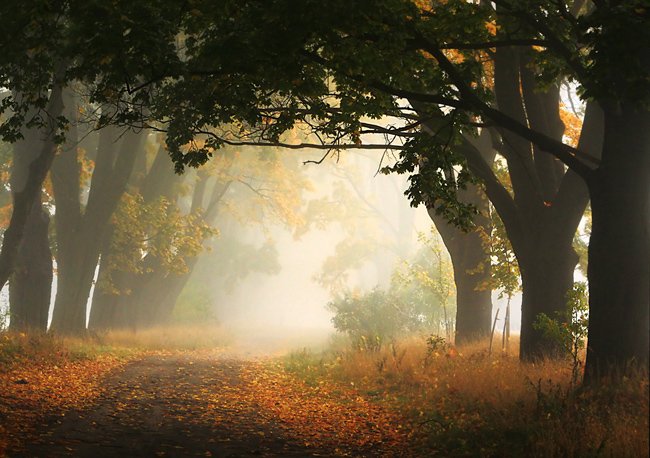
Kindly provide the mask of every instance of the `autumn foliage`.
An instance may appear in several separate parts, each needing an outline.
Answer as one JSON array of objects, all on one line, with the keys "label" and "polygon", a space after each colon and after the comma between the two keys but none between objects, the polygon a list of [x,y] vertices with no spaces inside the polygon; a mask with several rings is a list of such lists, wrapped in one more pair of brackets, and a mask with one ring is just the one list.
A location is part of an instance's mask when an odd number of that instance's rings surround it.
[{"label": "autumn foliage", "polygon": [[459,348],[440,346],[432,349],[423,338],[411,338],[386,346],[380,352],[352,350],[335,346],[326,354],[294,353],[287,361],[287,368],[301,378],[321,384],[324,379],[334,381],[341,386],[353,386],[360,395],[380,403],[384,408],[399,412],[407,419],[410,453],[414,456],[529,456],[533,457],[588,456],[648,456],[648,377],[642,373],[619,384],[605,385],[597,389],[576,389],[572,386],[571,361],[549,360],[533,364],[521,364],[515,355],[488,355],[488,342],[481,342]]},{"label": "autumn foliage", "polygon": [[92,403],[102,391],[102,381],[105,376],[123,366],[133,355],[123,351],[111,354],[95,346],[74,342],[60,340],[51,336],[19,334],[10,334],[5,332],[0,334],[0,456],[4,456],[8,448],[14,449],[37,435],[39,423],[48,415],[63,415],[67,409],[82,408]]},{"label": "autumn foliage", "polygon": [[[544,361],[537,364],[521,364],[514,355],[488,355],[485,341],[456,349],[437,340],[435,345],[418,336],[384,345],[380,351],[363,351],[335,342],[322,354],[303,349],[282,357],[242,357],[238,349],[195,338],[202,333],[196,328],[184,343],[177,332],[161,329],[141,335],[108,334],[87,340],[63,340],[50,336],[0,334],[0,454],[23,451],[73,454],[82,448],[116,440],[104,430],[106,421],[117,435],[122,427],[134,441],[154,427],[159,439],[146,441],[150,448],[138,451],[143,456],[219,456],[219,451],[277,456],[305,453],[332,456],[595,456],[648,456],[648,378],[642,375],[626,379],[624,384],[577,390],[571,383],[571,364],[565,361]],[[166,350],[147,350],[160,338],[170,344]]]}]

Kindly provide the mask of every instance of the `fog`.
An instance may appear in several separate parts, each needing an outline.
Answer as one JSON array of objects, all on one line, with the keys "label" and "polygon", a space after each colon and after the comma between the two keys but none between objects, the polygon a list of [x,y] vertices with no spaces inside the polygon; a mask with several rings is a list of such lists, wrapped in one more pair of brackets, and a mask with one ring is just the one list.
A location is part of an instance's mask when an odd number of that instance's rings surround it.
[{"label": "fog", "polygon": [[[232,336],[234,346],[247,353],[276,353],[302,347],[322,347],[335,332],[332,322],[333,312],[326,307],[328,303],[348,291],[361,296],[374,288],[389,289],[397,268],[416,254],[423,244],[417,237],[422,234],[432,234],[432,224],[425,208],[411,208],[404,193],[407,183],[405,177],[377,173],[380,163],[376,152],[347,153],[345,157],[330,158],[322,164],[300,164],[296,170],[308,180],[309,186],[301,192],[298,214],[307,219],[311,217],[318,221],[302,221],[300,229],[275,222],[249,222],[244,218],[233,219],[226,215],[217,219],[215,226],[221,230],[227,227],[236,234],[239,241],[251,245],[272,247],[275,257],[271,262],[275,267],[257,272],[259,261],[254,254],[244,261],[250,265],[226,285],[219,277],[223,272],[218,266],[232,261],[227,258],[229,251],[217,243],[228,243],[219,234],[215,245],[199,256],[199,273],[194,274],[186,289],[198,288],[215,323]],[[517,334],[520,326],[520,294],[512,297],[511,332]],[[335,214],[307,216],[314,201],[324,205],[336,205]],[[499,299],[496,290],[493,294],[493,317],[500,308],[497,330],[502,328],[506,299]],[[368,244],[357,254],[336,251],[347,244]],[[337,280],[324,280],[333,264],[339,270]],[[55,274],[49,318],[51,322],[57,283]],[[4,289],[1,306],[6,313],[8,298]],[[317,156],[307,154],[297,156],[300,162]],[[92,290],[87,307],[87,322],[91,312]]]},{"label": "fog", "polygon": [[[332,322],[333,312],[327,308],[328,303],[350,292],[362,295],[376,288],[389,290],[397,269],[423,248],[418,235],[432,234],[432,223],[424,207],[412,208],[403,192],[408,184],[405,176],[379,174],[382,156],[376,152],[346,153],[328,158],[321,164],[302,164],[306,159],[319,160],[320,152],[303,152],[290,157],[296,172],[306,181],[295,210],[302,222],[287,226],[263,214],[258,221],[247,220],[242,209],[237,217],[225,212],[214,223],[221,232],[213,246],[200,255],[199,268],[185,290],[189,307],[195,307],[197,291],[208,313],[205,317],[198,316],[199,322],[210,315],[220,332],[227,331],[232,337],[234,346],[245,352],[258,354],[284,352],[294,348],[324,346],[335,332]],[[511,332],[517,334],[520,326],[520,294],[512,297]],[[506,303],[495,290],[493,294],[493,318],[499,308],[500,314],[495,328],[502,329]],[[233,207],[244,206],[247,189],[231,191]],[[8,323],[8,291],[3,289],[0,310]],[[57,287],[55,274],[50,311],[50,322]],[[256,247],[242,253],[238,253],[240,246]],[[92,292],[87,309],[87,318],[90,314]],[[260,250],[262,246],[270,247],[271,252]]]},{"label": "fog", "polygon": [[[275,273],[251,272],[226,293],[217,281],[210,290],[217,320],[234,338],[235,346],[246,353],[280,353],[303,347],[322,348],[336,332],[332,322],[333,313],[325,307],[342,291],[333,292],[316,279],[326,269],[327,259],[335,255],[337,245],[345,239],[345,229],[340,222],[332,221],[322,227],[314,227],[297,237],[294,232],[278,225],[264,228],[242,225],[239,234],[254,243],[271,242],[277,251],[279,271]],[[430,234],[433,226],[430,218],[423,207],[414,208],[409,206],[404,191],[407,185],[404,177],[376,173],[380,159],[376,153],[356,155],[353,161],[340,160],[318,165],[312,164],[302,165],[303,169],[313,184],[313,189],[302,194],[305,201],[328,198],[341,177],[355,175],[355,189],[371,190],[365,195],[360,196],[351,191],[351,201],[343,203],[348,206],[359,205],[365,208],[357,217],[359,221],[346,223],[359,225],[370,234],[390,234],[399,223],[398,217],[408,222],[406,250],[399,254],[385,246],[377,246],[373,255],[347,270],[343,289],[361,294],[366,293],[376,287],[389,289],[394,270],[422,247],[417,234]],[[507,299],[498,297],[499,291],[494,291],[493,295],[493,319],[499,308],[500,314],[497,323],[497,334],[502,329]],[[511,332],[518,335],[521,315],[519,307],[521,296],[518,292],[512,299]],[[384,245],[397,242],[384,239]],[[371,214],[380,208],[382,214]]]}]

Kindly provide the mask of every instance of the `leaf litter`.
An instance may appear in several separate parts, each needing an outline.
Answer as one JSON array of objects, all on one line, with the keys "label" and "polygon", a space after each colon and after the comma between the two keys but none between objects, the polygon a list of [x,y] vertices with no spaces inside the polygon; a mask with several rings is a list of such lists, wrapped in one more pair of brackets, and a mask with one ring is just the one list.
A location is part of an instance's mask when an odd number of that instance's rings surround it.
[{"label": "leaf litter", "polygon": [[46,454],[56,455],[95,456],[99,452],[118,455],[128,451],[131,456],[408,456],[408,424],[404,418],[354,389],[324,379],[313,385],[286,371],[276,359],[244,360],[225,356],[220,352],[186,351],[182,352],[149,352],[130,361],[106,355],[91,360],[25,364],[0,374],[0,430],[2,434],[0,455],[13,452],[39,456]]}]

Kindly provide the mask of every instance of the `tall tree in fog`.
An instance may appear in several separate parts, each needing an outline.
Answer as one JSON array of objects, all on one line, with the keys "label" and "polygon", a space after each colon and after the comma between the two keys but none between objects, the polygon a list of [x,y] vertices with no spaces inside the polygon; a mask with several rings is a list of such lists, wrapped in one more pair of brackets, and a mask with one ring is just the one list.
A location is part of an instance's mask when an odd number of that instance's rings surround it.
[{"label": "tall tree in fog", "polygon": [[[0,257],[0,286],[4,286],[13,271],[26,224],[32,213],[32,203],[36,201],[57,149],[53,144],[62,141],[66,120],[62,115],[62,89],[72,82],[89,83],[96,102],[113,101],[128,93],[129,103],[137,103],[141,108],[145,99],[131,90],[130,83],[137,81],[151,80],[151,74],[163,62],[166,69],[170,71],[179,60],[176,54],[176,38],[179,32],[178,11],[174,5],[166,5],[161,2],[126,3],[109,8],[85,2],[57,2],[45,4],[39,1],[5,1],[0,4],[0,16],[3,26],[0,31],[0,45],[3,51],[0,61],[0,78],[5,92],[0,109],[0,136],[6,141],[12,142],[22,139],[25,127],[43,129],[55,142],[44,142],[42,150],[28,164],[25,187],[13,193],[13,213],[4,235]],[[117,119],[104,118],[99,124],[104,125],[117,122]],[[125,94],[122,90],[125,84],[130,87]]]},{"label": "tall tree in fog", "polygon": [[[213,233],[209,226],[219,227],[224,212],[231,217],[243,218],[247,225],[281,223],[291,226],[300,223],[298,215],[302,190],[308,185],[291,158],[283,158],[271,151],[253,151],[223,150],[215,162],[183,177],[175,174],[163,144],[151,166],[142,170],[144,178],[129,190],[131,195],[142,197],[124,201],[115,218],[111,241],[105,245],[99,279],[92,304],[90,326],[94,328],[112,328],[119,327],[142,328],[164,323],[168,321],[180,295],[190,279],[199,260],[203,245]],[[147,220],[139,230],[137,218]],[[142,217],[153,210],[154,215]],[[219,262],[227,263],[225,258]]]},{"label": "tall tree in fog", "polygon": [[492,318],[492,301],[491,297],[492,289],[488,286],[491,275],[491,259],[482,234],[489,233],[491,229],[488,200],[478,185],[471,184],[458,195],[462,201],[475,206],[478,213],[472,217],[470,230],[465,230],[451,223],[435,211],[435,206],[431,204],[427,205],[428,212],[449,253],[454,273],[454,281],[456,288],[456,314],[455,341],[457,345],[484,338],[489,335]]},{"label": "tall tree in fog", "polygon": [[[111,217],[125,189],[137,156],[144,153],[143,146],[147,133],[109,126],[99,131],[94,156],[95,162],[86,198],[82,199],[82,193],[80,176],[81,166],[78,149],[79,135],[77,124],[73,123],[66,135],[66,142],[52,167],[52,179],[56,208],[55,219],[57,239],[57,289],[51,330],[62,333],[82,333],[86,327],[86,308],[101,250],[101,243]],[[72,93],[67,92],[66,107],[68,119],[75,120],[78,109]]]},{"label": "tall tree in fog", "polygon": [[[53,274],[52,257],[49,238],[49,214],[42,201],[47,198],[45,193],[39,192],[34,194],[34,200],[31,204],[31,211],[24,208],[29,202],[17,200],[18,208],[16,216],[28,211],[21,242],[12,249],[17,249],[13,271],[9,281],[10,325],[12,329],[25,330],[46,331],[47,325]],[[24,127],[20,134],[21,138],[10,147],[13,151],[11,158],[5,157],[7,164],[11,163],[10,172],[11,193],[16,204],[16,196],[28,187],[28,181],[34,177],[30,172],[30,168],[36,159],[41,155],[53,154],[56,148],[55,131],[45,126],[39,116],[49,116],[49,113],[34,108],[26,114],[27,119],[33,119],[31,128]],[[7,208],[13,215],[13,204],[7,203]]]},{"label": "tall tree in fog", "polygon": [[190,187],[191,205],[187,215],[181,215],[177,205],[179,199],[188,192],[182,189],[184,179],[175,173],[162,142],[149,169],[143,160],[134,172],[128,193],[124,196],[111,225],[111,229],[105,236],[97,286],[93,295],[89,327],[96,329],[121,328],[140,328],[163,322],[168,318],[183,287],[191,272],[204,240],[211,232],[205,223],[214,217],[218,203],[228,186],[216,186],[204,214],[197,204],[202,200],[207,178],[202,173]]},{"label": "tall tree in fog", "polygon": [[[12,178],[12,215],[8,226],[3,235],[2,250],[0,254],[0,289],[4,286],[14,271],[18,261],[20,270],[14,278],[14,302],[16,309],[16,325],[43,329],[43,321],[47,324],[47,308],[44,304],[45,296],[49,305],[49,290],[51,286],[51,273],[46,261],[49,244],[44,242],[49,224],[49,217],[43,210],[41,202],[42,186],[55,155],[57,139],[60,134],[59,118],[63,110],[62,83],[56,78],[42,109],[32,108],[22,114],[28,129],[20,129],[15,133],[8,133],[4,136],[18,143],[14,147]],[[31,288],[29,283],[37,279],[43,282],[41,292]],[[26,243],[22,243],[26,231],[30,239]],[[19,101],[26,95],[14,96]],[[32,227],[25,229],[28,224]],[[33,314],[34,318],[29,318]]]},{"label": "tall tree in fog", "polygon": [[[540,312],[552,317],[566,307],[566,295],[573,285],[573,275],[578,259],[572,245],[575,233],[588,200],[587,189],[578,175],[565,169],[561,162],[529,141],[504,129],[484,128],[481,134],[482,141],[473,141],[467,137],[461,137],[456,152],[464,158],[469,169],[483,180],[485,193],[493,204],[504,224],[520,267],[523,287],[520,354],[523,359],[533,360],[555,351],[556,343],[533,325]],[[494,91],[496,101],[501,111],[518,122],[559,142],[565,134],[565,126],[561,120],[560,87],[554,84],[543,89],[536,83],[530,67],[530,57],[524,51],[499,48],[493,57],[494,81],[488,83]],[[596,106],[592,104],[583,130],[580,147],[582,151],[598,152],[600,115]],[[427,163],[419,156],[405,155],[396,170],[413,169],[414,161],[418,161],[418,175],[427,176]],[[494,172],[492,164],[495,152],[507,162],[508,183],[503,183]],[[426,182],[412,190],[412,196],[418,201],[425,199]],[[430,129],[440,126],[433,124]]]},{"label": "tall tree in fog", "polygon": [[[363,176],[372,177],[376,172],[378,162],[376,156],[362,155],[365,163],[371,165],[372,170],[351,159],[357,156],[354,152],[347,152],[343,167],[326,168],[326,173],[340,180],[330,199],[313,201],[309,212],[314,224],[319,224],[324,220],[339,221],[346,236],[335,248],[335,254],[326,260],[321,273],[317,278],[321,283],[338,293],[346,286],[348,270],[359,268],[373,257],[387,274],[377,280],[380,285],[387,286],[392,266],[390,259],[405,260],[409,256],[414,234],[413,211],[409,210],[407,200],[402,196],[405,183],[395,177],[391,180],[370,178],[364,187]],[[487,200],[478,185],[470,184],[460,198],[480,209],[477,215],[472,216],[472,228],[468,231],[450,223],[435,211],[434,200],[427,200],[430,215],[451,256],[457,293],[455,340],[458,344],[485,337],[490,333],[492,304],[490,285],[491,260],[482,234],[490,232],[490,218]],[[372,227],[358,223],[367,219],[375,220],[383,228],[382,235],[372,233]],[[356,163],[362,170],[350,169]],[[488,147],[487,154],[492,152]]]},{"label": "tall tree in fog", "polygon": [[[12,276],[9,281],[10,325],[12,329],[23,330],[32,330],[45,332],[47,328],[53,275],[52,253],[50,248],[49,235],[50,215],[44,207],[42,193],[39,192],[35,197],[25,223],[25,228],[19,245]],[[13,144],[13,166],[11,172],[11,187],[13,193],[20,192],[27,185],[30,165],[43,151],[53,151],[56,147],[53,135],[43,128],[24,129],[22,139]],[[32,112],[32,116],[37,114]]]}]

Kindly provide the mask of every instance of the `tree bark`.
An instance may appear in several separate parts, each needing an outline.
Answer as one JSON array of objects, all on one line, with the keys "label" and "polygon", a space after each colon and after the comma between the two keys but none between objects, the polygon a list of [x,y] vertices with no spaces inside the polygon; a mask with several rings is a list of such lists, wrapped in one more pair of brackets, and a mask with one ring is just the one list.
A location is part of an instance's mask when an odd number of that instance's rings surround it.
[{"label": "tree bark", "polygon": [[[575,172],[567,171],[541,147],[505,129],[500,129],[498,147],[501,154],[506,158],[514,196],[504,193],[497,179],[487,171],[476,165],[476,160],[469,160],[470,166],[479,170],[486,182],[486,191],[503,221],[519,265],[522,277],[522,322],[520,344],[520,359],[530,361],[558,351],[558,347],[547,339],[533,326],[539,313],[543,312],[552,317],[566,308],[566,293],[571,289],[577,257],[572,247],[572,241],[588,200],[588,191],[583,181]],[[497,50],[495,61],[495,93],[499,110],[521,124],[526,125],[550,139],[561,140],[564,129],[559,118],[559,101],[556,88],[544,91],[536,87],[527,67],[525,56],[515,50],[504,48]],[[589,103],[578,148],[597,157],[602,143],[602,113],[596,103]]]},{"label": "tree bark", "polygon": [[4,287],[13,271],[26,224],[34,203],[40,200],[43,182],[52,164],[56,151],[55,135],[57,128],[55,121],[61,114],[63,110],[62,86],[55,82],[52,89],[46,111],[49,121],[43,133],[44,137],[40,147],[38,156],[29,162],[25,179],[21,186],[12,189],[13,211],[9,225],[4,234],[0,256],[0,289]]},{"label": "tree bark", "polygon": [[[89,328],[100,330],[137,327],[137,316],[136,309],[140,306],[137,291],[146,284],[145,280],[149,275],[118,271],[111,272],[112,280],[119,291],[129,291],[129,294],[117,294],[102,287],[103,282],[108,274],[108,268],[106,262],[101,262],[98,276],[98,287],[94,289],[89,321]],[[180,176],[174,173],[172,163],[164,147],[161,146],[149,170],[143,172],[143,176],[130,180],[140,190],[145,204],[150,203],[161,197],[165,197],[170,200],[175,200],[179,191]],[[107,260],[112,256],[111,248],[112,230],[105,232],[102,251],[102,259]],[[163,281],[159,287],[165,289],[166,285]],[[156,272],[156,266],[147,266]],[[144,298],[147,303],[155,299]]]},{"label": "tree bark", "polygon": [[[124,192],[133,168],[137,154],[141,152],[144,135],[130,131],[123,133],[113,127],[107,127],[101,130],[97,158],[86,208],[82,216],[78,217],[71,215],[69,222],[64,214],[56,214],[58,228],[64,229],[69,242],[60,247],[58,261],[59,271],[56,300],[51,330],[64,334],[80,334],[86,331],[86,323],[87,303],[98,263],[104,234],[107,229],[110,218]],[[124,138],[117,142],[122,134]]]},{"label": "tree bark", "polygon": [[490,333],[492,307],[491,294],[491,288],[487,287],[491,276],[491,261],[479,231],[490,231],[490,220],[488,215],[487,200],[477,185],[469,185],[467,190],[463,194],[463,201],[477,205],[480,213],[473,218],[477,229],[470,232],[465,232],[450,223],[430,209],[429,214],[442,238],[451,258],[454,274],[454,280],[456,287],[456,323],[455,344],[459,345],[487,337]]},{"label": "tree bark", "polygon": [[53,275],[53,264],[48,235],[50,217],[39,202],[32,207],[18,252],[15,269],[9,283],[10,318],[10,326],[11,330],[46,332],[47,328]]},{"label": "tree bark", "polygon": [[551,232],[542,227],[541,237],[536,240],[531,240],[524,254],[520,251],[517,255],[522,279],[522,310],[520,344],[520,359],[527,361],[535,361],[545,357],[552,357],[559,356],[562,352],[560,343],[546,336],[543,331],[535,328],[535,323],[540,313],[544,313],[551,318],[557,319],[556,313],[565,310],[567,301],[566,294],[573,287],[574,271],[578,261],[578,257],[572,247],[572,237],[563,239],[555,236],[547,236]]},{"label": "tree bark", "polygon": [[[53,274],[52,254],[50,249],[48,236],[50,219],[41,202],[42,194],[39,187],[28,214],[20,243],[16,254],[14,271],[9,281],[9,292],[11,323],[10,328],[17,330],[30,330],[46,332]],[[52,131],[42,128],[23,128],[23,139],[14,143],[11,183],[12,191],[17,194],[30,186],[30,169],[36,160],[44,153],[49,154],[56,149]],[[52,96],[57,98],[55,109],[62,110],[60,91],[55,91]],[[38,112],[33,110],[28,116],[36,116]]]},{"label": "tree bark", "polygon": [[142,329],[163,324],[169,321],[179,296],[187,283],[194,269],[198,257],[186,261],[188,265],[188,272],[184,274],[166,274],[160,271],[154,272],[149,276],[141,279],[141,286],[132,299],[130,325],[137,329]]},{"label": "tree bark", "polygon": [[[150,254],[144,260],[145,265],[144,274],[128,273],[113,273],[122,286],[130,290],[129,295],[111,295],[96,288],[91,313],[91,326],[96,329],[121,328],[142,329],[166,323],[170,318],[178,298],[189,280],[198,261],[198,256],[184,259],[188,272],[181,274],[167,272],[156,257]],[[211,223],[217,216],[221,200],[232,182],[215,183],[206,200],[205,196],[207,176],[199,173],[199,179],[194,188],[191,206],[191,212],[205,207],[204,220]],[[143,194],[147,200],[153,200],[160,196],[158,192],[165,192],[167,198],[173,199],[171,193],[179,191],[173,186],[162,187],[155,184],[161,182],[161,173],[168,172],[174,177],[171,167],[159,169],[154,165],[143,186]]]},{"label": "tree bark", "polygon": [[589,384],[602,378],[626,373],[630,364],[641,366],[647,375],[648,363],[650,291],[650,111],[623,105],[605,108],[605,134],[601,165],[588,183],[592,208],[592,232],[589,247],[589,262],[588,269],[590,304],[588,344],[584,381]]}]

